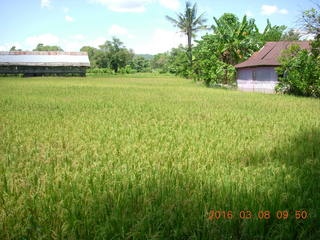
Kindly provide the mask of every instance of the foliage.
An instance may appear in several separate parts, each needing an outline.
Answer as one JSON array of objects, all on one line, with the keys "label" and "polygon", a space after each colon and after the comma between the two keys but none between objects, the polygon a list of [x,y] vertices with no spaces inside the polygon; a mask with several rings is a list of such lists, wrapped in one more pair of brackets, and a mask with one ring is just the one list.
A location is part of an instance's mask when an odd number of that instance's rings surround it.
[{"label": "foliage", "polygon": [[149,54],[135,54],[135,56],[142,57],[148,60],[152,60],[154,56],[155,55]]},{"label": "foliage", "polygon": [[210,86],[210,85],[214,84],[225,83],[223,84],[231,83],[234,79],[235,70],[233,66],[225,63],[219,59],[219,54],[212,54],[216,52],[216,40],[213,35],[206,35],[198,44],[194,51],[195,60],[194,61],[194,76],[196,80],[204,82],[206,86]]},{"label": "foliage", "polygon": [[226,13],[218,19],[214,18],[215,23],[216,24],[212,26],[213,30],[213,34],[212,38],[214,38],[209,41],[214,44],[213,48],[218,56],[219,59],[225,63],[233,65],[238,63],[248,58],[254,52],[260,48],[264,43],[258,39],[259,32],[254,19],[250,19],[248,20],[246,15],[243,17],[241,23],[239,20],[234,14]]},{"label": "foliage", "polygon": [[90,62],[90,63],[93,68],[98,67],[97,63],[96,62],[96,57],[98,53],[99,50],[93,47],[88,46],[84,46],[79,50],[82,52],[87,52]]},{"label": "foliage", "polygon": [[151,68],[161,73],[170,73],[188,78],[192,75],[192,71],[190,67],[187,55],[187,48],[186,48],[181,45],[180,45],[176,48],[172,48],[171,51],[165,53],[161,53],[154,56],[154,57],[151,61]]},{"label": "foliage", "polygon": [[[236,91],[214,90],[193,84],[188,80],[160,75],[145,77],[137,78],[125,75],[116,75],[107,79],[97,78],[32,78],[26,79],[0,77],[0,239],[210,239],[318,239],[319,233],[320,192],[319,188],[320,176],[319,127],[320,101],[315,99],[268,95],[248,94]],[[208,220],[210,210],[232,211],[232,219],[225,219],[223,215],[215,220]],[[289,211],[289,219],[277,219],[277,211]],[[296,211],[308,211],[308,219],[296,219]],[[258,211],[270,211],[270,219],[258,219]],[[246,211],[246,218],[250,213],[257,219],[240,219],[239,211]]]},{"label": "foliage", "polygon": [[320,35],[318,35],[315,39],[315,40],[311,42],[311,51],[313,55],[313,56],[318,57],[320,56]]},{"label": "foliage", "polygon": [[246,16],[243,17],[241,23],[239,20],[234,14],[226,13],[218,19],[214,18],[215,24],[212,26],[213,34],[208,34],[202,37],[201,41],[197,41],[198,45],[194,49],[194,71],[195,79],[203,81],[208,86],[213,83],[232,84],[235,79],[235,69],[233,65],[245,60],[249,57],[263,45],[263,41],[261,41],[258,29],[253,18],[248,20]]},{"label": "foliage", "polygon": [[165,73],[169,72],[169,54],[168,52],[166,53],[160,53],[155,55],[151,61],[151,68],[155,70],[160,72],[161,73]]},{"label": "foliage", "polygon": [[87,71],[87,73],[100,74],[115,74],[114,70],[113,70],[109,68],[89,68]]},{"label": "foliage", "polygon": [[22,49],[17,49],[16,46],[12,46],[9,51],[22,51]]},{"label": "foliage", "polygon": [[130,64],[130,67],[138,72],[150,72],[151,70],[150,64],[150,60],[149,60],[142,56],[134,56]]},{"label": "foliage", "polygon": [[246,60],[255,52],[259,50],[264,45],[266,41],[278,41],[282,38],[289,40],[294,39],[298,36],[291,31],[286,34],[282,34],[286,28],[285,26],[272,26],[269,20],[267,20],[267,25],[262,33],[260,33],[254,19],[247,19],[246,14],[240,22],[237,16],[231,13],[225,13],[218,19],[214,17],[214,24],[212,25],[213,33],[204,35],[201,40],[197,41],[198,45],[194,47],[194,58],[193,75],[196,80],[203,81],[207,87],[213,84],[224,84],[233,85],[235,78],[235,70],[234,65]]},{"label": "foliage", "polygon": [[301,50],[298,45],[292,45],[290,48],[284,51],[282,56],[280,59],[281,66],[277,68],[277,70],[279,77],[279,83],[277,87],[277,91],[296,95],[307,96],[320,97],[320,55],[316,56],[306,50]]},{"label": "foliage", "polygon": [[286,32],[282,35],[280,40],[283,41],[299,41],[301,37],[301,34],[297,31],[293,29],[290,29],[290,30]]},{"label": "foliage", "polygon": [[188,49],[180,45],[179,47],[171,49],[171,51],[169,53],[168,62],[169,66],[168,68],[169,72],[174,74],[180,76],[188,78],[191,76],[192,70],[189,65],[187,54]]},{"label": "foliage", "polygon": [[320,4],[315,3],[315,7],[312,8],[303,12],[302,14],[301,21],[303,29],[305,30],[307,34],[313,34],[317,37],[320,37]]},{"label": "foliage", "polygon": [[136,69],[134,69],[129,65],[125,66],[124,68],[120,68],[119,71],[119,73],[124,74],[134,74],[138,72]]},{"label": "foliage", "polygon": [[132,50],[128,50],[119,39],[114,37],[111,41],[107,41],[102,45],[99,46],[101,53],[98,58],[97,63],[102,65],[101,66],[109,67],[115,71],[116,72],[118,72],[119,68],[123,68],[128,65],[128,64],[132,59],[134,54],[133,54]]},{"label": "foliage", "polygon": [[87,52],[90,60],[93,67],[105,68],[109,68],[113,70],[117,73],[120,68],[125,68],[132,60],[134,55],[132,50],[126,48],[120,40],[120,39],[114,37],[111,41],[107,40],[104,44],[99,46],[99,49],[87,46],[82,47],[81,50]]},{"label": "foliage", "polygon": [[39,43],[33,51],[63,51],[63,49],[61,47],[57,46],[53,46],[45,45],[41,43]]},{"label": "foliage", "polygon": [[207,19],[204,18],[204,13],[203,13],[198,16],[197,15],[197,5],[195,2],[193,6],[192,6],[190,1],[186,1],[185,6],[184,12],[180,13],[177,14],[177,19],[175,19],[169,16],[165,17],[176,27],[178,27],[181,32],[187,35],[188,45],[188,49],[187,54],[189,61],[190,66],[192,67],[192,39],[198,31],[206,29],[205,22],[206,24]]},{"label": "foliage", "polygon": [[270,41],[280,41],[287,27],[284,25],[279,26],[275,25],[273,27],[271,23],[268,18],[267,23],[267,24],[263,32],[260,36],[261,36],[261,40],[265,42]]}]

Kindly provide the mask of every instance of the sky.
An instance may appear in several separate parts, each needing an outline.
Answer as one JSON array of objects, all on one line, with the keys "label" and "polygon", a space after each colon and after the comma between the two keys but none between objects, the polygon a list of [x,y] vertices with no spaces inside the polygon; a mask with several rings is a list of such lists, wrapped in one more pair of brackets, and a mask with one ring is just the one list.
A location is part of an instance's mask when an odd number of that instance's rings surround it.
[{"label": "sky", "polygon": [[[26,50],[33,50],[39,42],[48,45],[57,45],[66,51],[79,51],[82,46],[90,46],[97,47],[114,36],[120,38],[126,47],[133,49],[135,53],[141,54],[145,53],[154,54],[167,51],[181,44],[186,44],[187,40],[165,17],[167,15],[175,17],[178,12],[182,11],[185,5],[185,1],[179,0],[0,0],[0,33],[0,51],[7,51],[13,46]],[[245,0],[198,0],[191,3],[197,2],[199,14],[204,12],[209,25],[213,25],[213,17],[220,17],[224,12],[234,13],[241,19],[245,14],[249,17],[255,18],[258,26],[261,31],[265,28],[268,17],[273,25],[285,25],[291,28],[298,28],[297,21],[303,10],[313,7],[312,1],[306,0],[257,0],[253,1]],[[206,32],[198,33],[198,39]],[[316,3],[320,0],[312,0]]]}]

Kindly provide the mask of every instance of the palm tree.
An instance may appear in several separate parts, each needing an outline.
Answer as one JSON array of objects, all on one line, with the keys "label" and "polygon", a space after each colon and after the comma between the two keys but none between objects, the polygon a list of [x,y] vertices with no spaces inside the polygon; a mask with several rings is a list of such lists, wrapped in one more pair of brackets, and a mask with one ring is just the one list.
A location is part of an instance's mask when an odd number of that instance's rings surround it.
[{"label": "palm tree", "polygon": [[165,16],[174,26],[179,28],[181,32],[186,34],[188,39],[188,55],[190,66],[192,66],[192,38],[195,37],[195,33],[201,30],[207,29],[207,28],[204,24],[208,20],[204,18],[204,13],[197,17],[197,5],[196,3],[192,6],[190,2],[186,1],[185,5],[185,9],[184,12],[178,13],[177,14],[177,19],[175,19],[169,16]]}]

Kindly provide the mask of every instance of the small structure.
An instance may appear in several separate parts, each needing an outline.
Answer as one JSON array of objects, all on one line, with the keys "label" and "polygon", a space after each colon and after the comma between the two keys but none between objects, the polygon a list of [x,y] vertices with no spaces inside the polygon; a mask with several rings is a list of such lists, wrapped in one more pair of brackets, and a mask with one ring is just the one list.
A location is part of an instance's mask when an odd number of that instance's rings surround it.
[{"label": "small structure", "polygon": [[278,82],[278,76],[274,68],[280,66],[278,59],[281,55],[282,50],[287,49],[290,45],[295,44],[299,45],[301,49],[310,49],[310,45],[309,41],[294,41],[290,42],[286,41],[281,41],[279,42],[267,42],[261,50],[255,53],[247,60],[239,64],[235,65],[235,67],[237,70],[237,81],[238,89],[245,91],[256,92],[271,93],[275,93],[275,87]]},{"label": "small structure", "polygon": [[76,74],[81,76],[85,76],[86,70],[90,66],[90,62],[88,56],[86,52],[73,52],[51,51],[12,51],[8,52],[0,52],[0,74],[24,74],[24,76],[32,76],[53,75],[57,75]]}]

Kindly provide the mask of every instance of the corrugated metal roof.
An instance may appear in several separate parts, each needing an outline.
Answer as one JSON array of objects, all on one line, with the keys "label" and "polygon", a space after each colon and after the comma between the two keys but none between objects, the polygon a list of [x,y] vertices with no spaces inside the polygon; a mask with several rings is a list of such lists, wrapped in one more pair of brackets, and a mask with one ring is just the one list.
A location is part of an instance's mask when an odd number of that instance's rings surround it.
[{"label": "corrugated metal roof", "polygon": [[83,66],[90,67],[90,62],[88,56],[86,52],[68,52],[46,51],[37,51],[33,52],[29,51],[13,51],[9,52],[0,52],[0,66],[8,66],[12,65],[17,66]]},{"label": "corrugated metal roof", "polygon": [[278,59],[281,55],[281,52],[289,47],[290,45],[295,44],[299,45],[301,49],[311,49],[310,42],[308,41],[290,41],[292,42],[285,41],[282,41],[278,42],[267,42],[261,50],[255,53],[247,60],[239,64],[235,65],[236,68],[241,68],[259,66],[279,66],[280,64],[278,60]]}]

